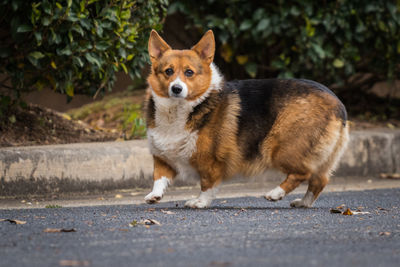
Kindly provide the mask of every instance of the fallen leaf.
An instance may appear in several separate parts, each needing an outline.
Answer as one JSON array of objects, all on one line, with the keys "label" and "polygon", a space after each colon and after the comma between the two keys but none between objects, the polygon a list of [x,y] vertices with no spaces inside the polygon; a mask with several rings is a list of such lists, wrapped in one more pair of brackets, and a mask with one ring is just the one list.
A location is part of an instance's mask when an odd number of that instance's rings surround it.
[{"label": "fallen leaf", "polygon": [[161,223],[154,219],[146,219],[144,220],[143,220],[139,222],[138,223],[138,224],[147,225],[161,225]]},{"label": "fallen leaf", "polygon": [[147,212],[151,212],[155,211],[155,208],[149,208],[148,207]]},{"label": "fallen leaf", "polygon": [[342,211],[338,209],[335,209],[331,208],[330,211],[330,213],[340,213],[341,215]]},{"label": "fallen leaf", "polygon": [[120,194],[117,194],[116,193],[115,198],[120,199],[124,197]]},{"label": "fallen leaf", "polygon": [[352,211],[353,215],[361,215],[370,214],[370,212],[364,211]]},{"label": "fallen leaf", "polygon": [[337,205],[336,209],[343,209],[345,206],[345,204],[342,204],[338,206]]},{"label": "fallen leaf", "polygon": [[345,211],[341,214],[346,215],[353,215],[354,213],[348,208],[347,207],[346,211]]},{"label": "fallen leaf", "polygon": [[380,176],[381,179],[400,179],[400,173],[381,173]]},{"label": "fallen leaf", "polygon": [[132,227],[136,227],[138,224],[139,223],[135,220],[133,220],[130,224],[129,222],[129,226]]},{"label": "fallen leaf", "polygon": [[165,210],[161,209],[161,212],[165,214],[172,215],[177,213],[167,210]]},{"label": "fallen leaf", "polygon": [[388,236],[392,234],[389,232],[380,232],[379,235],[382,236]]},{"label": "fallen leaf", "polygon": [[24,221],[13,219],[0,219],[0,222],[5,221],[7,221],[13,224],[26,224],[26,221]]},{"label": "fallen leaf", "polygon": [[88,266],[90,265],[89,261],[83,260],[85,261],[71,260],[60,260],[59,263],[60,266]]},{"label": "fallen leaf", "polygon": [[248,211],[246,209],[242,208],[241,210],[234,214],[234,216],[237,216],[242,212]]},{"label": "fallen leaf", "polygon": [[68,229],[60,228],[47,228],[43,230],[43,232],[50,233],[66,232],[75,232],[77,231],[73,228]]},{"label": "fallen leaf", "polygon": [[224,200],[220,202],[220,204],[224,204],[227,203],[227,200]]}]

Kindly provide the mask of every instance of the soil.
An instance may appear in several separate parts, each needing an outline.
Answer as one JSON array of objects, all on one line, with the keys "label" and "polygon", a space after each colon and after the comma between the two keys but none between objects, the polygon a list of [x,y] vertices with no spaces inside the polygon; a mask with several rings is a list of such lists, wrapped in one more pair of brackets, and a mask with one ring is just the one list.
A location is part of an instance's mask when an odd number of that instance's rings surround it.
[{"label": "soil", "polygon": [[0,124],[0,147],[21,146],[61,144],[84,142],[95,142],[112,141],[118,139],[118,133],[109,132],[102,130],[97,130],[81,121],[73,121],[68,115],[56,112],[52,110],[35,105],[29,104],[26,108],[18,108],[12,112],[13,116]]}]

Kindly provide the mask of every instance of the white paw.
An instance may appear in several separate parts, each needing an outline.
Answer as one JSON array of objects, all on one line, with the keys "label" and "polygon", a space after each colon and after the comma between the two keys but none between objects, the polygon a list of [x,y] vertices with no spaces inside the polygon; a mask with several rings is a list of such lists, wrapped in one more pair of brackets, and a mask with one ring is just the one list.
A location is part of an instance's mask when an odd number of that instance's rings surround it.
[{"label": "white paw", "polygon": [[150,204],[154,204],[159,202],[162,198],[163,195],[158,192],[153,192],[152,190],[152,192],[147,195],[146,195],[144,199],[145,199],[146,203]]},{"label": "white paw", "polygon": [[290,204],[291,207],[300,208],[308,208],[312,206],[307,203],[304,203],[306,202],[302,199],[297,199],[293,200]]},{"label": "white paw", "polygon": [[264,196],[267,200],[274,201],[281,200],[286,194],[284,190],[279,186],[270,191]]},{"label": "white paw", "polygon": [[185,203],[185,207],[196,208],[208,208],[212,201],[201,198],[196,198],[194,199],[189,200]]}]

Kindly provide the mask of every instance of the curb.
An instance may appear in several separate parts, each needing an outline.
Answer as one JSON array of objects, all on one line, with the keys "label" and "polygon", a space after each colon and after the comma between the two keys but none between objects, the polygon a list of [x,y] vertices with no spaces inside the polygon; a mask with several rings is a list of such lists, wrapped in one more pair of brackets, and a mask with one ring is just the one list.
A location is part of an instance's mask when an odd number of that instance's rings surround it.
[{"label": "curb", "polygon": [[[72,192],[94,192],[117,189],[134,188],[150,188],[152,184],[152,176],[153,161],[148,149],[146,140],[136,140],[132,141],[99,143],[90,143],[59,145],[23,147],[0,148],[0,196],[45,195]],[[384,130],[352,131],[350,135],[350,141],[348,147],[339,163],[335,176],[375,176],[381,173],[400,173],[400,130]],[[261,178],[255,179],[242,180],[239,182],[260,182],[260,179],[270,179],[273,175],[276,179],[276,172],[269,172]],[[198,181],[190,180],[177,180],[174,186],[182,186],[195,185]]]}]

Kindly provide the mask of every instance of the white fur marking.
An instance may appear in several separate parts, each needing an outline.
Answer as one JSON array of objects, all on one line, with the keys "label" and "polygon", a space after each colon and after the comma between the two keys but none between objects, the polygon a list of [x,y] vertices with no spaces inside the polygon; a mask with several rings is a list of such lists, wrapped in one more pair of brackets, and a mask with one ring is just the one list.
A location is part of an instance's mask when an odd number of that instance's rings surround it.
[{"label": "white fur marking", "polygon": [[204,208],[209,207],[212,202],[212,201],[216,196],[218,189],[217,187],[213,187],[215,188],[211,188],[203,192],[203,190],[200,194],[198,198],[193,199],[189,200],[185,203],[185,207],[196,208]]},{"label": "white fur marking", "polygon": [[293,201],[292,201],[290,205],[293,207],[311,207],[314,201],[314,196],[313,192],[308,190],[302,199],[296,199]]},{"label": "white fur marking", "polygon": [[162,158],[176,170],[178,175],[182,177],[189,176],[196,178],[198,178],[198,173],[189,165],[189,159],[196,150],[196,144],[198,136],[196,131],[191,132],[185,129],[187,118],[190,112],[192,112],[193,108],[188,101],[182,98],[165,98],[157,96],[153,91],[153,98],[155,102],[155,106],[156,110],[155,115],[155,128],[148,129],[147,134],[151,153]]},{"label": "white fur marking", "polygon": [[286,194],[286,192],[279,186],[277,186],[277,187],[270,191],[265,195],[265,197],[267,200],[276,201],[282,199]]},{"label": "white fur marking", "polygon": [[[188,88],[186,84],[178,76],[174,81],[170,83],[169,88],[169,92],[168,92],[170,97],[186,98],[188,94]],[[175,95],[172,91],[172,87],[175,85],[180,85],[182,87],[182,91],[177,95]]]},{"label": "white fur marking", "polygon": [[154,181],[152,193],[151,191],[147,196],[146,194],[145,200],[147,203],[151,203],[158,202],[163,196],[170,183],[170,179],[169,179],[166,177],[163,176],[159,179]]}]

